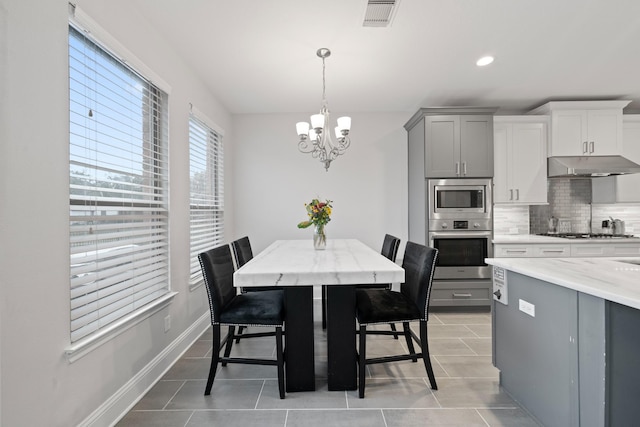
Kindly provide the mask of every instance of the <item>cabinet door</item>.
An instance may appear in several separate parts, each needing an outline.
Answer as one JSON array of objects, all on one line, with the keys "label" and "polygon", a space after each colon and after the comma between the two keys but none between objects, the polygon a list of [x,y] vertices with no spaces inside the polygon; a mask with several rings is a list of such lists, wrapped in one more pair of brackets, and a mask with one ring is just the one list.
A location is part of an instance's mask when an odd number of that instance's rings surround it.
[{"label": "cabinet door", "polygon": [[513,127],[512,147],[513,153],[511,160],[513,198],[516,203],[547,203],[547,178],[546,155],[546,126],[541,123],[533,123],[527,124],[515,123]]},{"label": "cabinet door", "polygon": [[511,180],[510,172],[511,168],[510,150],[509,146],[512,138],[512,125],[499,123],[494,125],[494,178],[493,182],[494,188],[493,195],[494,199],[494,203],[510,203],[513,196]]},{"label": "cabinet door", "polygon": [[588,141],[588,155],[617,155],[622,153],[622,115],[620,111],[607,109],[601,110],[587,110],[587,121],[588,129],[587,133]]},{"label": "cabinet door", "polygon": [[493,150],[493,116],[481,115],[474,115],[464,116],[460,116],[460,151],[461,173],[461,177],[494,177]]},{"label": "cabinet door", "polygon": [[567,156],[588,155],[587,126],[587,115],[586,110],[563,110],[552,113],[552,140],[550,156]]},{"label": "cabinet door", "polygon": [[444,115],[440,116],[429,116],[425,117],[425,176],[429,178],[434,178],[457,177],[461,169],[460,160],[460,116],[455,115],[447,116]]}]

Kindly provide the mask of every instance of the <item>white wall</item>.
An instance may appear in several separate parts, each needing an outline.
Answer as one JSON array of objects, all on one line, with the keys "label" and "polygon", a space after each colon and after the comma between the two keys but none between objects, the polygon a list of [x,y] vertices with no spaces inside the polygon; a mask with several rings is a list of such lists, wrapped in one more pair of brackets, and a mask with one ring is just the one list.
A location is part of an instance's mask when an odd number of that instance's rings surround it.
[{"label": "white wall", "polygon": [[[109,0],[90,0],[77,2],[93,19],[171,86],[170,103],[170,192],[171,288],[178,293],[170,306],[138,324],[74,363],[67,361],[65,350],[69,343],[68,155],[68,0],[0,0],[0,169],[0,424],[4,426],[76,426],[101,407],[105,412],[103,417],[96,416],[96,426],[120,411],[127,399],[144,391],[136,388],[145,386],[144,380],[132,385],[130,381],[166,350],[174,348],[171,357],[187,344],[178,341],[208,310],[204,288],[189,293],[187,280],[189,267],[188,196],[188,107],[192,103],[225,130],[227,185],[227,225],[233,233],[233,161],[231,116],[215,100],[194,74],[182,65],[180,57],[148,26],[141,15],[131,8],[114,7]],[[170,313],[173,327],[165,335],[162,321]],[[128,384],[132,388],[123,393],[123,387]]]},{"label": "white wall", "polygon": [[[298,151],[295,122],[308,120],[308,115],[294,114],[254,115],[234,115],[233,122],[236,145],[235,202],[236,235],[229,238],[249,235],[254,251],[260,251],[277,239],[312,239],[312,229],[296,229],[297,222],[307,219],[304,204],[315,197],[333,200],[333,218],[326,228],[328,238],[356,238],[376,249],[380,249],[385,232],[402,238],[401,252],[407,237],[407,136],[403,126],[411,115],[403,113],[348,114],[352,116],[351,146],[344,155],[333,161],[327,173],[320,161]],[[332,119],[345,114],[332,111]]]}]

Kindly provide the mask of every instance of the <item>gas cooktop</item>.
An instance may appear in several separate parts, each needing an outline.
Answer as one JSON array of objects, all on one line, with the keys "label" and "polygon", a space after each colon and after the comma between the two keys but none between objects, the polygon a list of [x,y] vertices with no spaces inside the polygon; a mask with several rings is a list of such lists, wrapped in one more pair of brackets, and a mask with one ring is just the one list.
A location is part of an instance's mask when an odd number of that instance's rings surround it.
[{"label": "gas cooktop", "polygon": [[536,235],[542,236],[555,237],[571,239],[640,239],[640,237],[636,237],[633,235],[624,234],[626,235],[619,235],[600,233],[540,233]]}]

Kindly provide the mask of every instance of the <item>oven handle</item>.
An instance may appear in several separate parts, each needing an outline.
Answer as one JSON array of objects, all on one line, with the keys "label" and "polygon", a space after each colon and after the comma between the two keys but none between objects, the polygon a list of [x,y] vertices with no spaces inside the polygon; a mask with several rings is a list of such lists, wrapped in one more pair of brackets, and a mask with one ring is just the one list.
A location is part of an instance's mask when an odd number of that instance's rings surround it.
[{"label": "oven handle", "polygon": [[435,238],[455,239],[458,238],[473,238],[477,237],[491,239],[491,231],[467,231],[463,232],[455,231],[448,232],[429,232],[429,239],[432,240]]}]

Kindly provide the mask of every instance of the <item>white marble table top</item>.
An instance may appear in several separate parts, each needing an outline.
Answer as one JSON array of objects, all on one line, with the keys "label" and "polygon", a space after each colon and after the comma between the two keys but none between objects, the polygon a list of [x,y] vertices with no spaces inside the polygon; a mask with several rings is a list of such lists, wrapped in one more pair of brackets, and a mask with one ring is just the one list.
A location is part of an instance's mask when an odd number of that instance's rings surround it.
[{"label": "white marble table top", "polygon": [[631,307],[640,309],[640,265],[627,263],[628,261],[640,263],[640,258],[631,257],[627,258],[494,258],[485,260],[488,264],[574,290]]},{"label": "white marble table top", "polygon": [[304,240],[277,240],[234,273],[234,286],[239,287],[264,286],[293,286],[389,283],[404,283],[404,269],[356,239],[328,239],[326,250],[315,250],[311,239]]}]

